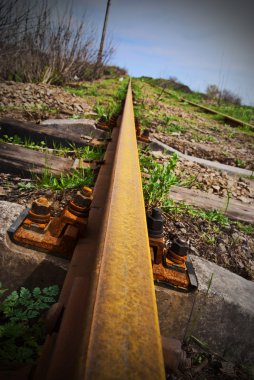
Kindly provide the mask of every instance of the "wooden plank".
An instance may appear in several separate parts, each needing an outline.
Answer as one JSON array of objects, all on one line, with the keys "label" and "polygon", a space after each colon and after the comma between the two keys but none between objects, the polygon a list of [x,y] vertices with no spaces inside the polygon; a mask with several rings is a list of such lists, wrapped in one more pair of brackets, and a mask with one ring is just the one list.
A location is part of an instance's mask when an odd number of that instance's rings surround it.
[{"label": "wooden plank", "polygon": [[[213,194],[208,193],[198,190],[183,188],[184,187],[172,186],[170,194],[170,198],[178,202],[183,201],[189,204],[200,208],[207,209],[217,209],[223,211],[225,210],[227,201],[226,197],[220,197]],[[249,204],[245,204],[240,201],[234,199],[230,199],[228,208],[225,213],[228,217],[232,219],[250,223],[254,223],[254,205]]]},{"label": "wooden plank", "polygon": [[73,164],[73,160],[55,156],[51,154],[37,151],[25,148],[17,145],[6,143],[0,143],[0,165],[2,173],[3,172],[30,175],[32,173],[37,174],[42,172],[47,167],[50,171],[50,172],[56,175],[60,175],[63,172],[67,172],[71,169]]},{"label": "wooden plank", "polygon": [[84,139],[84,136],[90,135],[93,138],[105,137],[105,132],[95,129],[95,127],[90,124],[80,124],[75,123],[71,124],[64,123],[64,120],[62,124],[52,124],[48,125],[40,124],[36,124],[9,119],[0,119],[0,136],[6,135],[11,136],[17,135],[24,140],[29,139],[37,143],[44,141],[48,147],[53,148],[55,144],[65,146],[69,146],[70,144],[74,144],[78,147],[91,144]]}]

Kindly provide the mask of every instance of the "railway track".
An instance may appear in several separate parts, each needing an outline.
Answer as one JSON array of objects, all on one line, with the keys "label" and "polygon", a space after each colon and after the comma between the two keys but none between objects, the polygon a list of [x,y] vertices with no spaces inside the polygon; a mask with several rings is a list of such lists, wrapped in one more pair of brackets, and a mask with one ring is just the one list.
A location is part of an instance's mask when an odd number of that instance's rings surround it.
[{"label": "railway track", "polygon": [[[21,252],[41,251],[47,254],[60,257],[68,266],[67,274],[57,303],[49,310],[46,323],[47,335],[39,360],[26,376],[16,375],[21,379],[122,379],[165,378],[165,368],[172,370],[180,366],[189,368],[190,364],[181,348],[181,342],[161,338],[155,299],[154,284],[183,292],[192,292],[196,298],[197,279],[188,254],[189,246],[184,239],[172,237],[168,248],[163,227],[166,215],[156,208],[145,210],[143,197],[137,141],[148,142],[148,133],[142,132],[138,121],[134,116],[131,83],[129,83],[127,95],[121,111],[107,122],[102,119],[95,128],[93,123],[84,126],[42,125],[38,128],[31,124],[8,120],[1,120],[1,134],[8,137],[0,146],[0,162],[4,171],[15,173],[42,175],[46,167],[61,182],[67,173],[88,170],[93,174],[90,184],[93,190],[83,183],[78,192],[71,190],[71,197],[60,213],[50,211],[50,203],[44,196],[34,201],[31,208],[24,211],[8,230],[8,247],[22,247]],[[97,149],[96,158],[76,157],[86,145],[88,149]],[[23,143],[26,136],[30,139],[30,149]],[[65,148],[65,157],[55,156]],[[46,163],[44,154],[48,154]]]},{"label": "railway track", "polygon": [[[114,120],[111,135],[106,134],[107,146],[92,195],[88,188],[84,188],[72,199],[60,218],[49,217],[49,206],[45,198],[39,198],[9,229],[10,239],[17,244],[59,255],[71,259],[58,302],[49,310],[47,321],[47,335],[41,357],[31,377],[36,380],[55,379],[163,379],[165,374],[155,295],[146,217],[142,190],[132,98],[131,83],[129,83],[127,94],[122,113]],[[70,165],[65,168],[62,162],[61,170],[70,170]],[[5,160],[8,168],[8,159],[2,155],[1,159]],[[44,130],[44,140],[48,131]],[[21,170],[21,164],[16,169]]]}]

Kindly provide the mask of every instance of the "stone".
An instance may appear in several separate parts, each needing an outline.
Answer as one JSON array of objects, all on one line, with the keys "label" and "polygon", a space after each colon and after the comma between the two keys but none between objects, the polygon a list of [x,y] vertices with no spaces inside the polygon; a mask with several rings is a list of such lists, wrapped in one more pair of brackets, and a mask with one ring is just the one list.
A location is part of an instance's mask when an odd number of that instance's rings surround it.
[{"label": "stone", "polygon": [[208,345],[208,348],[229,360],[235,362],[239,362],[244,365],[253,365],[254,361],[254,311],[253,302],[254,282],[249,281],[237,275],[206,260],[190,254],[198,280],[198,290],[195,292],[185,293],[155,285],[161,335],[166,337],[170,337],[182,340],[192,335]]}]

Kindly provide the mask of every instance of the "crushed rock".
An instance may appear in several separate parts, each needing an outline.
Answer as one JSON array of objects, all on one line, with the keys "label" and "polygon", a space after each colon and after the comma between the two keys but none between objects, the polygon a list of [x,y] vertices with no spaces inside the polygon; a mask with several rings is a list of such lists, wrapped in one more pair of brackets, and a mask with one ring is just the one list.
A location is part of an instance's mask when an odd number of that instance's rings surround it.
[{"label": "crushed rock", "polygon": [[20,83],[9,81],[0,83],[0,117],[7,117],[16,118],[20,120],[27,120],[39,122],[54,115],[60,118],[76,115],[82,115],[90,113],[91,108],[84,99],[73,94],[66,92],[63,88],[46,84]]}]

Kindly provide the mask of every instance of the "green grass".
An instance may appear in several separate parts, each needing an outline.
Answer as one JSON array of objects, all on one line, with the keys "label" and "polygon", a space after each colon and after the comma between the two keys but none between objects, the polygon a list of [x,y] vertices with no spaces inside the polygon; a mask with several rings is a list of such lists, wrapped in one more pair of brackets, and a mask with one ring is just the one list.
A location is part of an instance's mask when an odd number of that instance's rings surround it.
[{"label": "green grass", "polygon": [[191,138],[197,142],[209,142],[216,143],[218,142],[216,138],[211,135],[209,135],[201,133],[196,132],[192,132],[192,134]]},{"label": "green grass", "polygon": [[254,124],[254,107],[248,106],[243,106],[227,104],[223,104],[219,106],[217,105],[209,105],[210,108],[214,109],[219,112],[237,119],[250,124]]},{"label": "green grass", "polygon": [[143,176],[143,191],[144,197],[146,204],[151,205],[160,205],[167,199],[171,186],[178,183],[177,177],[175,176],[174,171],[178,160],[178,156],[174,153],[171,158],[167,163],[161,164],[157,163],[153,158],[144,154],[140,153],[140,158],[141,172],[148,174],[147,178]]},{"label": "green grass", "polygon": [[170,213],[182,215],[181,214],[189,215],[193,217],[197,217],[201,218],[210,222],[215,222],[221,225],[222,226],[226,226],[230,225],[230,221],[229,218],[224,215],[224,213],[219,210],[214,209],[212,210],[205,210],[199,209],[187,204],[184,202],[175,202],[171,199],[167,198],[161,207],[167,212]]},{"label": "green grass", "polygon": [[54,190],[58,190],[73,189],[84,186],[93,186],[95,182],[95,174],[93,170],[89,168],[85,169],[82,169],[74,171],[70,174],[63,174],[59,177],[54,176],[48,169],[45,169],[41,176],[37,175],[34,180],[34,187],[39,188],[46,188]]},{"label": "green grass", "polygon": [[[86,146],[78,147],[74,144],[69,143],[69,147],[65,147],[60,144],[55,144],[54,142],[53,147],[53,154],[58,156],[65,157],[70,155],[76,158],[91,160],[101,160],[105,151],[104,147],[96,147]],[[27,137],[25,140],[16,135],[13,136],[3,135],[0,139],[1,142],[7,142],[19,145],[32,150],[40,150],[47,151],[47,149],[45,141],[41,141],[38,143],[36,143]]]}]

